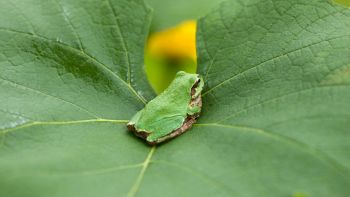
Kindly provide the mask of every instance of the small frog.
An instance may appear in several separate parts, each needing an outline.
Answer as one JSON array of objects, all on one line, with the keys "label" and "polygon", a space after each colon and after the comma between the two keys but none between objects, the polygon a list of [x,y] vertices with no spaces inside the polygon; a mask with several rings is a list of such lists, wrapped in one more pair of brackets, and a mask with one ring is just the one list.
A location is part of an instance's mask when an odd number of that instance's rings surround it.
[{"label": "small frog", "polygon": [[133,132],[137,136],[146,140],[148,144],[153,145],[160,143],[180,135],[190,128],[199,116],[202,105],[201,92],[204,85],[203,79],[197,74],[190,74],[180,70],[176,75],[175,78],[166,90],[148,103],[146,105],[143,109],[136,113],[127,125],[129,131]]}]

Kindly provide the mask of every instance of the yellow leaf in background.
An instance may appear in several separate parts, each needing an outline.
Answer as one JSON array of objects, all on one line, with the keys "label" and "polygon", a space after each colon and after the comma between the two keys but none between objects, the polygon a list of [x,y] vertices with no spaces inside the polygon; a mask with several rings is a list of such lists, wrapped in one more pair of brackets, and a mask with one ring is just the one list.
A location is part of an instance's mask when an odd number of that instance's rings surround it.
[{"label": "yellow leaf in background", "polygon": [[145,69],[150,83],[157,94],[161,93],[170,83],[173,79],[176,73],[181,70],[191,73],[195,73],[197,60],[196,51],[196,21],[186,21],[180,24],[179,25],[151,35],[148,41],[145,54]]},{"label": "yellow leaf in background", "polygon": [[196,40],[195,36],[196,32],[196,21],[186,21],[177,26],[152,35],[149,40],[147,47],[147,54],[158,57],[165,57],[163,56],[174,58],[190,58],[196,61]]},{"label": "yellow leaf in background", "polygon": [[350,0],[336,0],[334,1],[345,6],[350,7]]}]

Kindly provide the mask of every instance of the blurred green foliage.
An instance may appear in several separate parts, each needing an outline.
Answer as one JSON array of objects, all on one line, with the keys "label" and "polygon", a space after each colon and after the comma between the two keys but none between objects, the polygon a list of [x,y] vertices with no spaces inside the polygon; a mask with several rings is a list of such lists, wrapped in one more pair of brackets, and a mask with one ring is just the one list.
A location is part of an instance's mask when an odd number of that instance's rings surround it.
[{"label": "blurred green foliage", "polygon": [[156,32],[173,26],[178,24],[185,20],[193,19],[197,19],[202,16],[206,14],[216,5],[224,0],[145,0],[147,4],[151,6],[154,10],[151,29],[152,32]]},{"label": "blurred green foliage", "polygon": [[[175,1],[171,0],[146,0],[146,3],[152,7],[154,11],[151,28],[151,35],[160,31],[165,30],[178,25],[184,21],[197,19],[209,12],[216,5],[224,0],[179,0]],[[145,58],[145,69],[150,83],[157,94],[161,93],[170,83],[173,79],[176,73],[181,70],[191,73],[195,73],[197,68],[194,60],[187,57],[182,58],[164,57],[159,58],[152,57],[146,53]]]},{"label": "blurred green foliage", "polygon": [[179,59],[157,58],[156,58],[146,55],[145,60],[145,64],[150,66],[145,66],[148,77],[150,83],[157,94],[161,93],[171,82],[173,79],[176,73],[181,70],[186,72],[189,73],[196,73],[196,64],[191,58]]}]

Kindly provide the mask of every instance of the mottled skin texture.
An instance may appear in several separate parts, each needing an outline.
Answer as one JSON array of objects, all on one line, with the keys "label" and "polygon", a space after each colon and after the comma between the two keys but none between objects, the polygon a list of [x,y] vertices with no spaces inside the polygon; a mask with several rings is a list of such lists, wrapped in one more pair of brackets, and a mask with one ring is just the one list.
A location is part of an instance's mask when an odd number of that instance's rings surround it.
[{"label": "mottled skin texture", "polygon": [[203,81],[198,74],[189,74],[180,70],[173,81],[166,90],[146,105],[142,110],[135,114],[128,124],[128,129],[133,132],[138,136],[145,139],[150,144],[156,144],[177,136],[189,129],[199,115],[202,106],[201,95],[202,88],[204,84]]}]

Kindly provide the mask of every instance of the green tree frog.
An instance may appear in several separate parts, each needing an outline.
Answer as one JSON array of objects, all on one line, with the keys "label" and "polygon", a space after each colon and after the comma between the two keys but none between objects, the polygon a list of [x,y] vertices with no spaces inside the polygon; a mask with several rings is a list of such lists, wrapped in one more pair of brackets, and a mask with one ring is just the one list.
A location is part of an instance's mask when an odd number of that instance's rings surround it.
[{"label": "green tree frog", "polygon": [[201,92],[204,85],[203,79],[197,74],[190,74],[183,71],[179,71],[167,89],[148,103],[147,103],[145,107],[134,115],[127,125],[129,131],[133,132],[137,136],[146,140],[147,143],[152,145],[160,143],[180,135],[190,128],[199,116],[202,105]]}]

